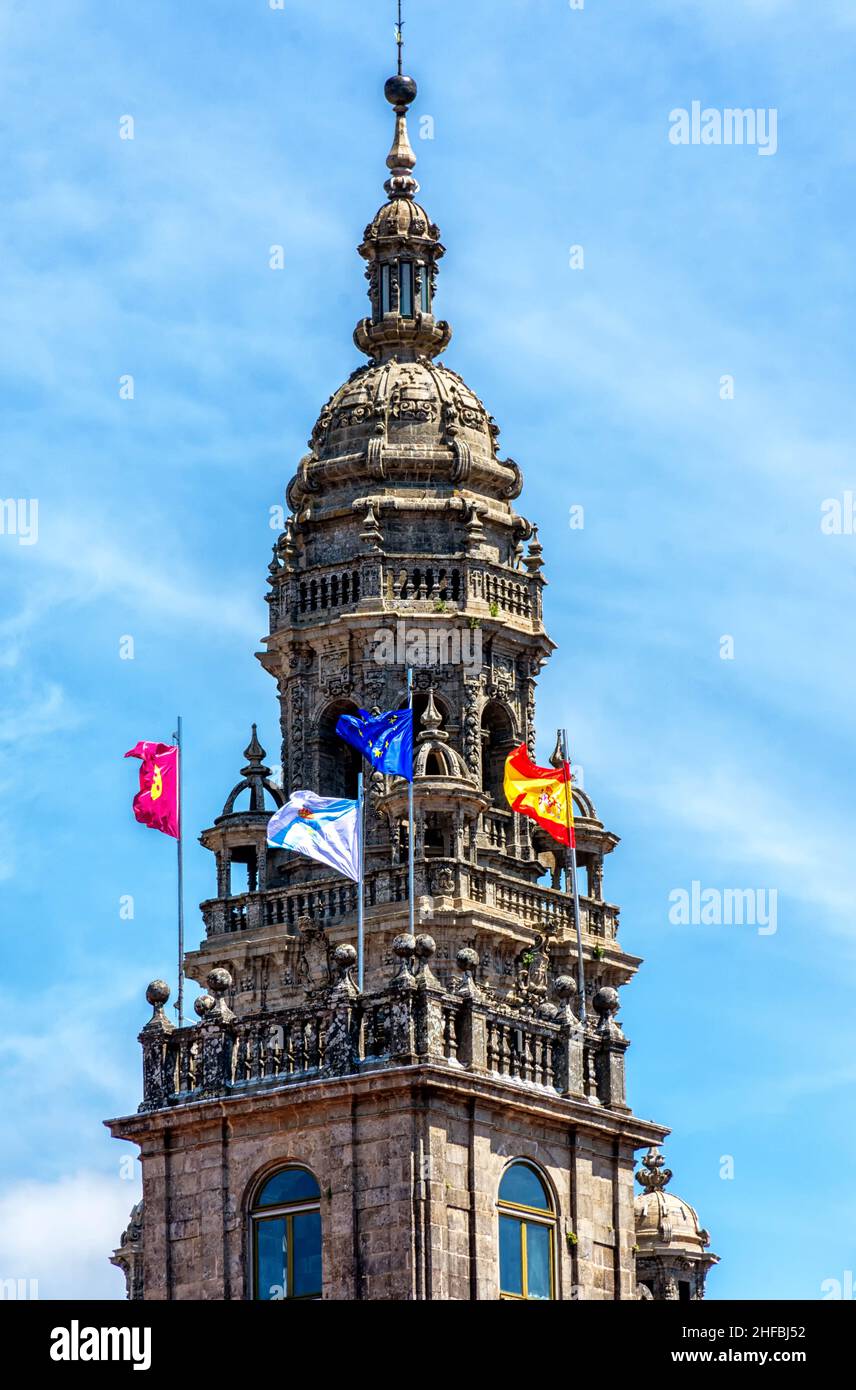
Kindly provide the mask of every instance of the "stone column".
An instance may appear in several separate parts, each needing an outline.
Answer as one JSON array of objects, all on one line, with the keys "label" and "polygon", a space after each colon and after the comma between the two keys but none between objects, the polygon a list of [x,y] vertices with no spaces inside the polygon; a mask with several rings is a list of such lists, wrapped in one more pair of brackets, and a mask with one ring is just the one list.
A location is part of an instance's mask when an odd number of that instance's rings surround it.
[{"label": "stone column", "polygon": [[626,1110],[625,1054],[629,1044],[614,1016],[620,1006],[617,990],[605,986],[594,995],[593,1005],[600,1018],[598,1027],[599,1047],[596,1058],[597,1092],[601,1103],[608,1108]]},{"label": "stone column", "polygon": [[361,996],[350,975],[357,962],[357,952],[352,945],[340,945],[334,952],[334,962],[340,976],[339,983],[330,991],[329,1008],[325,1029],[324,1072],[331,1075],[348,1075],[355,1072],[359,1054],[358,1024],[355,1007]]},{"label": "stone column", "polygon": [[571,1002],[577,994],[576,982],[569,976],[561,976],[555,981],[554,990],[560,1001],[557,1018],[560,1028],[560,1037],[556,1068],[556,1085],[561,1095],[583,1096],[584,1091],[583,1064],[584,1038],[583,1029],[573,1011]]},{"label": "stone column", "polygon": [[482,1001],[481,993],[475,981],[475,974],[479,965],[479,954],[471,948],[463,948],[457,952],[457,964],[464,973],[463,979],[457,986],[456,993],[463,1002],[458,1017],[458,1061],[478,1071],[487,1071],[487,1011]]},{"label": "stone column", "polygon": [[[153,1010],[153,1015],[140,1034],[139,1039],[143,1049],[143,1101],[140,1109],[159,1109],[166,1103],[167,1097],[175,1092],[175,1059],[169,1060],[168,1042],[175,1029],[164,1013],[164,1007],[170,996],[169,986],[163,980],[154,980],[147,988],[146,997]],[[172,1074],[167,1074],[172,1066]]]},{"label": "stone column", "polygon": [[436,951],[436,943],[430,935],[424,934],[416,938],[415,954],[418,962],[417,985],[417,1012],[416,1049],[421,1057],[444,1058],[444,1027],[443,1006],[444,990],[431,969],[430,962]]},{"label": "stone column", "polygon": [[392,1059],[398,1063],[408,1063],[416,1059],[416,1040],[415,1005],[417,986],[411,967],[411,962],[416,950],[416,938],[405,932],[394,939],[392,949],[399,962],[397,972],[390,985],[390,1051]]}]

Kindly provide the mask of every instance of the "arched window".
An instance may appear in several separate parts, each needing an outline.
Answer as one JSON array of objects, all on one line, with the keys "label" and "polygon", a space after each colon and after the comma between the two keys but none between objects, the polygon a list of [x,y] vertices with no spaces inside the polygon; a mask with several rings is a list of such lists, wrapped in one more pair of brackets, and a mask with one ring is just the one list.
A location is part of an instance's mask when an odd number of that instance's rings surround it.
[{"label": "arched window", "polygon": [[503,789],[505,766],[508,755],[514,750],[515,740],[510,715],[500,703],[491,700],[483,711],[481,726],[482,758],[482,789],[490,795],[495,805],[504,811],[508,809]]},{"label": "arched window", "polygon": [[325,797],[356,799],[358,787],[358,775],[362,767],[361,755],[336,734],[335,730],[340,714],[357,714],[356,706],[349,701],[339,700],[325,710],[319,725],[318,736],[318,793]]},{"label": "arched window", "polygon": [[549,1300],[554,1299],[555,1215],[552,1201],[544,1181],[535,1168],[527,1162],[514,1162],[504,1173],[499,1189],[499,1240],[500,1296],[502,1300]]},{"label": "arched window", "polygon": [[291,1167],[280,1170],[266,1180],[256,1195],[251,1211],[253,1276],[253,1297],[255,1301],[320,1300],[322,1289],[320,1191],[315,1177],[304,1168]]}]

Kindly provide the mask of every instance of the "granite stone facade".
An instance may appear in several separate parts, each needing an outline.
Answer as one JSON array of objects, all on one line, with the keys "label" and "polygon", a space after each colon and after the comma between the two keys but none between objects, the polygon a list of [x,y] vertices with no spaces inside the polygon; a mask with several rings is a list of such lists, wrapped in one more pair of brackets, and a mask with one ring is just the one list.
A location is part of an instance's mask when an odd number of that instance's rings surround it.
[{"label": "granite stone facade", "polygon": [[[386,85],[397,119],[384,204],[363,234],[370,312],[355,328],[355,344],[369,358],[324,405],[287,492],[289,517],[269,568],[269,632],[259,659],[275,681],[282,730],[281,779],[274,779],[254,729],[239,780],[201,841],[215,856],[216,892],[201,905],[205,939],[186,956],[185,973],[203,986],[193,1026],[174,1027],[164,1011],[170,991],[158,980],[148,988],[153,1017],[143,1030],[144,1096],[138,1113],[110,1122],[111,1131],[140,1147],[145,1202],[124,1245],[131,1298],[228,1300],[254,1298],[253,1207],[265,1176],[294,1163],[315,1176],[324,1299],[496,1299],[500,1297],[498,1191],[509,1162],[525,1159],[537,1171],[547,1196],[552,1296],[559,1300],[684,1296],[665,1280],[639,1286],[633,1183],[635,1152],[657,1147],[667,1130],[634,1117],[627,1105],[620,993],[641,963],[619,943],[619,907],[604,896],[605,862],[618,843],[581,787],[574,788],[584,979],[579,970],[576,921],[563,848],[508,807],[501,788],[505,758],[521,742],[534,754],[536,684],[553,647],[544,627],[544,561],[536,527],[516,510],[522,470],[499,451],[499,428],[480,399],[439,357],[451,340],[450,324],[434,316],[441,233],[420,205],[405,117],[416,85],[401,76]],[[408,930],[408,788],[402,780],[370,772],[366,867],[366,971],[362,990],[355,983],[356,886],[315,863],[267,846],[266,821],[291,791],[307,787],[329,797],[355,795],[357,757],[333,732],[340,713],[404,706],[407,666],[415,668],[415,928]],[[669,1229],[645,1208],[646,1255],[656,1262],[669,1247]],[[691,1296],[701,1297],[709,1263],[700,1243]]]}]

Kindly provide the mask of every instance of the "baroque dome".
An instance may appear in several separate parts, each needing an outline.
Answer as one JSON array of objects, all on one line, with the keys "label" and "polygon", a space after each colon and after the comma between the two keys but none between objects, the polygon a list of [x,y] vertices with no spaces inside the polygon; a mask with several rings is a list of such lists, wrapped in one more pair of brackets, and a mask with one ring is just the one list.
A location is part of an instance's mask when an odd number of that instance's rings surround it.
[{"label": "baroque dome", "polygon": [[710,1235],[702,1227],[696,1210],[677,1195],[661,1191],[642,1193],[635,1198],[634,1205],[637,1243],[641,1250],[649,1250],[653,1247],[667,1247],[695,1252],[703,1251],[710,1245]]},{"label": "baroque dome", "polygon": [[325,403],[309,439],[310,453],[302,459],[288,492],[289,503],[295,511],[309,496],[354,483],[361,477],[394,485],[399,476],[412,482],[415,469],[423,485],[469,486],[506,502],[518,496],[522,488],[522,473],[514,460],[498,458],[497,441],[501,430],[480,399],[456,372],[427,357],[403,362],[394,357],[359,368]]},{"label": "baroque dome", "polygon": [[679,1196],[664,1190],[672,1176],[671,1171],[664,1167],[664,1161],[658,1149],[651,1148],[643,1161],[643,1167],[636,1177],[646,1190],[634,1199],[634,1208],[637,1245],[642,1253],[661,1252],[666,1248],[674,1252],[703,1253],[710,1244],[710,1236],[701,1224],[696,1210]]},{"label": "baroque dome", "polygon": [[393,359],[382,364],[360,368],[329,398],[317,421],[308,445],[319,460],[364,449],[368,439],[383,431],[389,442],[402,445],[415,444],[421,449],[448,445],[454,437],[465,439],[471,448],[489,457],[495,457],[499,429],[478,397],[454,371],[429,359],[403,363]]}]

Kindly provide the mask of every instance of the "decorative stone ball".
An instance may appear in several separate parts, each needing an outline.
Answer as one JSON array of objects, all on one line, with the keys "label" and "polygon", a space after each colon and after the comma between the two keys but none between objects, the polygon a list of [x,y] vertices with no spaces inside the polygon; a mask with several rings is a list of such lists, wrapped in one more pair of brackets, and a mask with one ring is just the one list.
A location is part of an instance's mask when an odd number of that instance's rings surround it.
[{"label": "decorative stone ball", "polygon": [[538,1011],[539,1017],[545,1020],[550,1021],[555,1020],[559,1012],[557,1006],[548,1002],[544,1002],[540,1007]]},{"label": "decorative stone ball", "polygon": [[415,948],[417,955],[423,960],[429,960],[436,952],[437,948],[434,938],[428,934],[422,934],[416,938]]},{"label": "decorative stone ball", "polygon": [[464,972],[474,972],[478,969],[480,961],[478,953],[474,949],[464,947],[457,952],[456,959],[459,968]]},{"label": "decorative stone ball", "polygon": [[198,997],[194,1003],[194,1010],[200,1019],[204,1019],[215,1006],[215,1000],[212,995],[205,993]]},{"label": "decorative stone ball", "polygon": [[343,971],[350,969],[357,963],[357,952],[354,946],[349,944],[344,944],[337,947],[333,954],[334,960],[339,968]]},{"label": "decorative stone ball", "polygon": [[386,99],[394,106],[409,106],[416,97],[418,89],[415,80],[408,76],[402,75],[396,75],[388,79],[384,88]]},{"label": "decorative stone ball", "polygon": [[395,937],[392,944],[393,951],[400,959],[405,959],[411,956],[415,953],[417,943],[415,937],[407,933],[403,933]]},{"label": "decorative stone ball", "polygon": [[608,986],[600,989],[595,995],[592,1002],[597,1013],[603,1017],[614,1015],[619,1010],[620,1002],[617,990]]},{"label": "decorative stone ball", "polygon": [[167,983],[160,978],[151,982],[148,986],[146,993],[146,998],[149,1004],[154,1008],[161,1007],[166,1004],[170,996],[170,989]]},{"label": "decorative stone ball", "polygon": [[560,976],[555,980],[554,987],[555,994],[561,999],[566,1000],[570,1000],[576,995],[577,991],[576,981],[570,976]]},{"label": "decorative stone ball", "polygon": [[210,990],[215,994],[222,994],[228,991],[232,985],[232,977],[228,970],[224,968],[216,968],[209,972],[206,982]]}]

